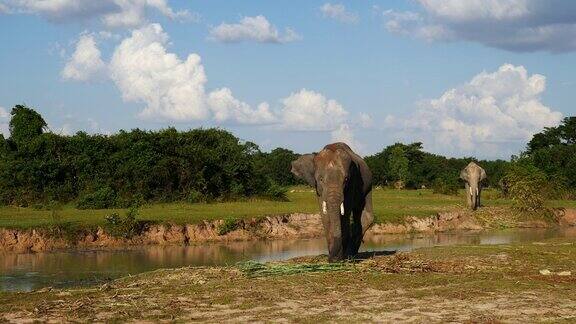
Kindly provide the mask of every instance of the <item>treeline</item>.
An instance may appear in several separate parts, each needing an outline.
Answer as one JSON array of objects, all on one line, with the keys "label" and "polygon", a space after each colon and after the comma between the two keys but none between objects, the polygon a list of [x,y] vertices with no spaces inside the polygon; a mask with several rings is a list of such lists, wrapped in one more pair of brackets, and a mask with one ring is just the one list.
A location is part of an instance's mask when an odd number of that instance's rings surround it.
[{"label": "treeline", "polygon": [[[284,148],[277,148],[269,152],[262,152],[256,144],[242,141],[227,131],[220,129],[196,129],[188,131],[178,131],[173,128],[157,131],[132,130],[110,135],[90,135],[80,131],[71,137],[47,132],[47,125],[38,113],[27,107],[18,105],[11,111],[10,137],[6,139],[0,134],[0,203],[23,206],[40,205],[55,201],[62,203],[74,202],[78,208],[126,207],[145,202],[164,201],[204,202],[238,199],[249,197],[267,197],[271,199],[285,199],[286,187],[301,183],[290,174],[290,163],[300,155]],[[576,117],[569,117],[558,127],[545,129],[528,143],[526,152],[511,160],[477,161],[488,172],[487,186],[502,189],[504,193],[510,188],[509,173],[536,175],[537,180],[552,188],[556,194],[571,197],[576,184]],[[364,158],[374,173],[374,185],[417,189],[422,187],[431,188],[440,193],[455,193],[463,186],[458,173],[474,158],[448,158],[423,151],[421,143],[404,144],[398,143],[387,147],[378,153]]]},{"label": "treeline", "polygon": [[76,201],[79,208],[93,208],[122,207],[145,201],[163,201],[186,200],[191,202],[234,199],[253,196],[267,196],[273,198],[282,198],[284,191],[257,168],[258,147],[251,142],[243,143],[229,132],[219,129],[197,129],[181,132],[171,128],[155,132],[136,129],[129,132],[123,131],[113,135],[89,135],[81,131],[72,136],[64,136],[46,132],[46,123],[38,113],[24,106],[16,106],[11,113],[10,129],[11,135],[9,139],[0,138],[0,203],[24,206],[51,201],[65,202]]},{"label": "treeline", "polygon": [[413,189],[424,188],[432,188],[437,192],[446,194],[455,193],[463,184],[459,178],[460,171],[471,161],[476,161],[484,168],[489,176],[485,184],[490,187],[497,187],[505,173],[509,162],[502,160],[489,161],[485,160],[477,160],[471,157],[465,158],[448,158],[422,151],[422,143],[413,143],[408,145],[397,143],[387,147],[377,154],[365,158],[373,173],[375,185],[401,187]]}]

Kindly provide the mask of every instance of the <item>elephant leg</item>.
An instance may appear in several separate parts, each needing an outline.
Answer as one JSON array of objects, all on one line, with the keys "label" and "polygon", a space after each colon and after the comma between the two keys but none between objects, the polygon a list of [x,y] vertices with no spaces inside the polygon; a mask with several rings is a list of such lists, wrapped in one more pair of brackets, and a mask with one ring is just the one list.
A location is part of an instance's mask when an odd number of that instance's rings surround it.
[{"label": "elephant leg", "polygon": [[350,226],[351,228],[350,220],[349,216],[345,215],[341,215],[342,248],[342,250],[346,255],[343,257],[347,257],[351,248],[352,245],[353,247],[353,242],[351,242],[351,236],[353,237],[350,232]]},{"label": "elephant leg", "polygon": [[373,193],[369,192],[365,199],[364,207],[358,212],[354,212],[354,219],[352,231],[352,244],[349,250],[349,255],[356,255],[362,242],[363,237],[366,232],[373,224],[374,219],[372,201],[372,194]]},{"label": "elephant leg", "polygon": [[477,189],[480,191],[478,191],[477,200],[477,206],[478,208],[481,207],[481,194],[482,190],[481,188]]},{"label": "elephant leg", "polygon": [[467,207],[472,208],[473,208],[473,204],[476,203],[472,201],[472,198],[470,194],[470,187],[468,183],[466,183],[465,186],[465,192],[467,203]]}]

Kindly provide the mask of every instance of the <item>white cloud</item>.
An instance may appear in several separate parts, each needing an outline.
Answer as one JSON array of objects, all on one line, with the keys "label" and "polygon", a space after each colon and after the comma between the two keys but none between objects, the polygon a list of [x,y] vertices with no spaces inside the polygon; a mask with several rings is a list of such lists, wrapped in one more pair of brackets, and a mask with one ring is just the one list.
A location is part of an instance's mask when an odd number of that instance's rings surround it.
[{"label": "white cloud", "polygon": [[343,4],[337,4],[326,3],[320,7],[320,11],[324,17],[333,19],[343,23],[358,23],[358,15],[354,13],[348,11]]},{"label": "white cloud", "polygon": [[331,132],[331,138],[333,142],[343,142],[349,145],[352,149],[354,151],[358,154],[362,154],[364,150],[363,149],[363,145],[356,140],[355,136],[353,131],[349,125],[345,123],[343,123],[336,129]]},{"label": "white cloud", "polygon": [[284,128],[296,130],[321,130],[328,131],[336,129],[341,124],[345,122],[349,113],[336,101],[331,99],[327,99],[323,94],[303,89],[281,100],[282,108],[280,114]]},{"label": "white cloud", "polygon": [[272,113],[268,104],[266,103],[261,103],[256,110],[252,109],[249,105],[234,98],[230,89],[226,88],[223,88],[212,92],[208,96],[207,101],[214,114],[214,119],[219,122],[222,122],[228,120],[234,120],[242,124],[269,124],[275,122],[276,118]]},{"label": "white cloud", "polygon": [[147,107],[139,114],[145,118],[162,118],[172,120],[207,120],[212,118],[217,122],[234,122],[244,124],[259,124],[270,123],[274,121],[274,117],[266,103],[262,103],[255,109],[233,97],[231,90],[224,88],[206,94],[205,86],[207,79],[199,54],[191,54],[184,60],[180,59],[176,54],[167,52],[166,48],[169,38],[159,24],[152,24],[133,31],[130,37],[123,40],[115,50],[110,63],[110,74],[126,101],[144,103]]},{"label": "white cloud", "polygon": [[360,113],[359,116],[359,123],[361,127],[366,128],[371,128],[373,125],[373,121],[372,117],[368,114],[364,113]]},{"label": "white cloud", "polygon": [[446,0],[418,0],[422,12],[398,12],[390,10],[384,11],[384,16],[386,20],[386,28],[391,32],[412,36],[430,41],[467,41],[476,42],[492,47],[521,52],[530,51],[538,51],[561,52],[576,50],[576,2],[556,0],[543,1],[537,0],[471,0],[466,1]]},{"label": "white cloud", "polygon": [[99,78],[104,74],[106,67],[105,63],[101,60],[101,53],[97,46],[93,35],[85,34],[81,35],[76,45],[76,49],[66,64],[62,72],[62,77],[65,79],[79,81],[86,81]]},{"label": "white cloud", "polygon": [[59,22],[74,20],[83,20],[98,19],[107,27],[113,28],[118,27],[135,27],[143,25],[147,22],[147,14],[152,11],[157,12],[171,19],[198,20],[198,15],[185,10],[179,11],[175,11],[167,4],[166,0],[100,0],[96,1],[76,0],[6,0],[4,5],[6,10],[12,13],[37,14],[49,20]]},{"label": "white cloud", "polygon": [[114,0],[115,4],[120,8],[116,11],[103,16],[102,20],[106,26],[114,28],[115,27],[135,27],[143,25],[147,21],[146,16],[146,11],[149,9],[154,9],[163,15],[174,20],[180,19],[198,21],[199,17],[198,14],[192,13],[186,10],[182,11],[175,11],[167,4],[165,0]]},{"label": "white cloud", "polygon": [[0,133],[4,135],[5,137],[9,137],[9,128],[10,114],[5,108],[1,107],[0,108]]},{"label": "white cloud", "polygon": [[147,108],[140,114],[145,117],[161,117],[177,120],[200,120],[208,118],[209,111],[206,105],[204,88],[206,79],[200,56],[191,53],[183,62],[176,54],[166,52],[165,45],[168,41],[168,36],[159,24],[152,24],[133,31],[130,37],[124,39],[114,52],[110,65],[111,77],[122,93],[124,100],[145,103]]},{"label": "white cloud", "polygon": [[211,29],[209,39],[227,43],[247,41],[255,41],[261,43],[283,43],[295,41],[302,38],[290,28],[286,28],[285,32],[281,34],[274,25],[272,25],[263,15],[252,17],[243,17],[239,23],[231,24],[223,23]]},{"label": "white cloud", "polygon": [[1,3],[0,4],[0,14],[6,14],[10,12],[10,10],[5,4]]},{"label": "white cloud", "polygon": [[421,102],[420,107],[414,115],[406,119],[388,116],[385,122],[388,128],[397,128],[404,132],[404,137],[424,142],[425,146],[442,153],[452,155],[474,154],[484,157],[507,157],[511,154],[516,154],[531,137],[535,133],[545,127],[558,125],[563,115],[552,110],[541,102],[541,95],[545,90],[546,78],[538,74],[529,75],[524,67],[504,64],[494,73],[482,72],[465,84],[447,91],[439,98]]}]

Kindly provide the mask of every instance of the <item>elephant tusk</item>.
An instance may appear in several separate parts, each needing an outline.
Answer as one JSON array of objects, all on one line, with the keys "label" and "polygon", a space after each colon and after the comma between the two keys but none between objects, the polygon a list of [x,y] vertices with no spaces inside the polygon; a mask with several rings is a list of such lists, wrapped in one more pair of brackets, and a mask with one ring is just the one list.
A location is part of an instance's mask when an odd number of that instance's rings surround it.
[{"label": "elephant tusk", "polygon": [[344,205],[342,202],[340,206],[340,211],[341,215],[344,215],[345,214],[345,210]]},{"label": "elephant tusk", "polygon": [[472,187],[469,187],[470,196],[471,195],[473,195],[473,192]]},{"label": "elephant tusk", "polygon": [[323,201],[322,204],[322,210],[323,214],[327,214],[327,212],[326,201]]},{"label": "elephant tusk", "polygon": [[479,188],[476,188],[476,194],[479,195]]}]

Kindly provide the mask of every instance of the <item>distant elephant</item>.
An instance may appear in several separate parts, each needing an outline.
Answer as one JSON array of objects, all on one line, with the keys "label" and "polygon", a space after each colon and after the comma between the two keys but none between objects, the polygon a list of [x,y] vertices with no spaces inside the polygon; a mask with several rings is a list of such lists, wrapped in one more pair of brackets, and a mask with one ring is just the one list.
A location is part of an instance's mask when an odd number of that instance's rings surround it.
[{"label": "distant elephant", "polygon": [[482,189],[481,186],[481,182],[486,179],[487,176],[485,170],[474,162],[470,162],[460,173],[460,178],[465,181],[466,194],[468,207],[475,211],[479,207],[481,202],[480,198]]},{"label": "distant elephant", "polygon": [[320,209],[323,226],[328,245],[329,261],[338,261],[357,254],[365,233],[374,221],[371,192],[372,188],[372,174],[368,166],[363,159],[359,156],[345,143],[334,143],[325,146],[319,153],[304,155],[292,162],[291,172],[297,177],[303,180],[316,189],[316,193]]}]

